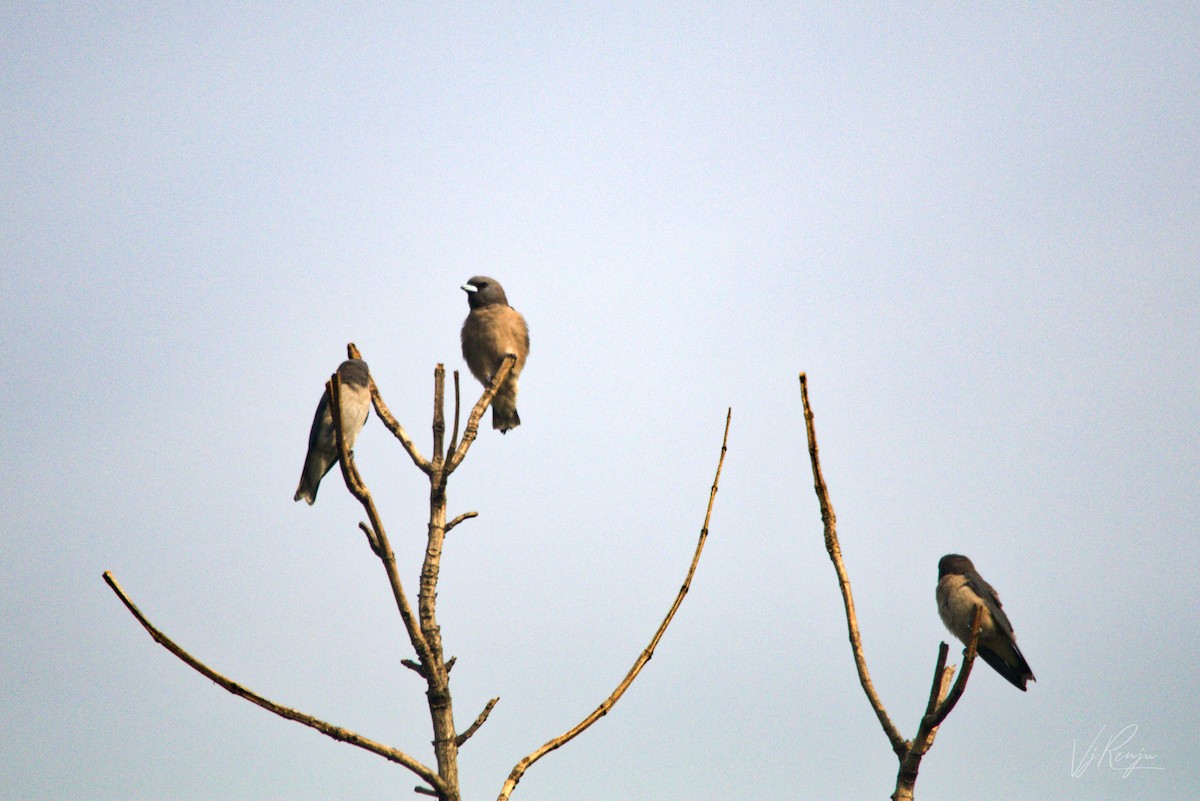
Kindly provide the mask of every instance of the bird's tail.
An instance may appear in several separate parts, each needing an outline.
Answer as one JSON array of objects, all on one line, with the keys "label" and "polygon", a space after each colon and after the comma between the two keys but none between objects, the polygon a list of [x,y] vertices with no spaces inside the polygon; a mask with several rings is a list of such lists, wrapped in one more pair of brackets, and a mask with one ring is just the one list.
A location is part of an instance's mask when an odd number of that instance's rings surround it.
[{"label": "bird's tail", "polygon": [[492,403],[492,412],[493,428],[504,433],[520,425],[520,420],[516,405],[518,385],[516,380],[509,378],[498,391]]},{"label": "bird's tail", "polygon": [[305,500],[309,506],[314,504],[322,478],[336,462],[336,460],[331,461],[318,451],[308,453],[293,501]]},{"label": "bird's tail", "polygon": [[314,505],[316,494],[316,487],[309,487],[305,479],[307,477],[302,477],[294,497],[294,501],[298,501],[303,498],[309,506]]},{"label": "bird's tail", "polygon": [[1037,681],[1029,666],[1015,642],[1010,642],[1003,650],[1004,654],[985,647],[978,647],[978,654],[1003,677],[1019,689],[1025,692],[1027,681]]}]

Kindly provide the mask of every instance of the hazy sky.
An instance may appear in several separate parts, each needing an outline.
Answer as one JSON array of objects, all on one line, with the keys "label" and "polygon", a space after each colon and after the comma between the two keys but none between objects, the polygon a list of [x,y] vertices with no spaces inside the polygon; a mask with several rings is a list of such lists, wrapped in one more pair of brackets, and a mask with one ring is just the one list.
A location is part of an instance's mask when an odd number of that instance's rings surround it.
[{"label": "hazy sky", "polygon": [[[203,661],[269,697],[433,761],[422,682],[398,663],[412,655],[381,570],[356,526],[363,512],[331,473],[314,507],[292,502],[314,407],[347,342],[357,342],[390,406],[428,455],[433,367],[464,368],[458,346],[468,276],[495,275],[531,325],[532,350],[521,384],[521,427],[504,438],[487,428],[450,485],[450,513],[480,512],[449,537],[438,604],[460,729],[496,694],[501,703],[460,756],[465,798],[493,799],[516,760],[581,719],[612,690],[648,641],[679,587],[702,521],[727,406],[734,419],[709,541],[688,599],[646,670],[611,715],[528,771],[513,800],[887,798],[897,763],[857,682],[805,452],[797,373],[808,372],[825,467],[875,685],[901,731],[915,734],[944,630],[933,599],[938,557],[965,552],[1000,593],[1038,682],[1022,695],[982,663],[921,768],[920,799],[1178,799],[1200,796],[1196,563],[1200,562],[1200,17],[1191,3],[1042,6],[722,4],[14,4],[0,5],[0,454],[6,498],[0,509],[0,799],[412,799],[409,771],[235,699],[156,646],[100,580],[110,569],[148,616]],[[428,485],[374,416],[356,449],[415,597]],[[1142,769],[1126,774],[1082,754],[1124,728]]]}]

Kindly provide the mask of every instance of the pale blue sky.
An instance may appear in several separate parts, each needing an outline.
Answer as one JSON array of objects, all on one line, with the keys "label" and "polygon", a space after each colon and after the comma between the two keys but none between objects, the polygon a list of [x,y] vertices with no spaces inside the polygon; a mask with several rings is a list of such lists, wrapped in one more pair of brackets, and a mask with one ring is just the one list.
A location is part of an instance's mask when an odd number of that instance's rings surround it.
[{"label": "pale blue sky", "polygon": [[[914,735],[943,630],[932,597],[940,555],[965,552],[1000,592],[1038,682],[1022,695],[982,664],[921,769],[919,798],[1175,799],[1200,796],[1196,597],[1200,495],[1200,16],[1191,4],[1041,6],[723,4],[456,5],[12,3],[0,7],[0,409],[0,472],[8,497],[0,509],[0,799],[364,799],[412,797],[408,771],[234,699],[155,646],[100,580],[110,568],[149,617],[201,659],[267,696],[432,760],[421,682],[397,663],[410,655],[382,573],[356,527],[362,513],[332,474],[314,508],[291,502],[321,384],[356,341],[391,407],[428,453],[433,365],[463,368],[457,344],[469,275],[495,275],[530,323],[533,345],[519,400],[523,425],[505,438],[486,429],[450,486],[451,512],[480,511],[450,537],[439,606],[461,727],[495,694],[502,700],[460,759],[466,799],[493,799],[515,761],[589,712],[625,674],[675,596],[702,520],[727,406],[734,408],[730,447],[707,548],[688,599],[643,675],[609,717],[529,770],[513,799],[863,799],[889,796],[897,764],[857,683],[804,449],[797,372],[806,371],[872,675],[898,727]],[[360,436],[357,453],[414,593],[428,488],[375,418]],[[1158,770],[1123,776],[1097,764],[1071,777],[1072,749],[1129,725]]]}]

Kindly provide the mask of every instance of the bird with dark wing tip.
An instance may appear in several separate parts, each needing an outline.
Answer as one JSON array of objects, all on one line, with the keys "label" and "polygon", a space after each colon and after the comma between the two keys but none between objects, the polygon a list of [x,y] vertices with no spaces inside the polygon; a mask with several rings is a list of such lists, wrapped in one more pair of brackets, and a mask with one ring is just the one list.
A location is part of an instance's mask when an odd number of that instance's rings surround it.
[{"label": "bird with dark wing tip", "polygon": [[936,593],[939,615],[950,632],[965,644],[969,643],[976,607],[983,606],[983,612],[977,646],[979,656],[1009,682],[1024,692],[1028,681],[1037,681],[1017,645],[1014,631],[1003,609],[997,593],[980,575],[969,558],[956,554],[947,554],[938,562],[939,577]]},{"label": "bird with dark wing tip", "polygon": [[492,403],[492,416],[493,428],[505,433],[521,424],[517,410],[518,378],[525,364],[530,345],[528,327],[522,315],[509,305],[504,289],[496,280],[485,276],[475,276],[461,287],[468,295],[470,311],[463,324],[461,334],[462,353],[472,374],[487,388],[506,356],[512,354],[516,356],[516,361],[504,383],[498,390]]},{"label": "bird with dark wing tip", "polygon": [[[318,405],[310,432],[308,451],[297,491],[294,497],[295,502],[304,499],[310,506],[314,503],[321,480],[339,460],[328,389],[326,389]],[[357,437],[368,417],[371,405],[369,370],[366,363],[359,359],[351,359],[342,363],[337,370],[341,386],[341,401],[342,427],[347,449],[352,450]]]}]

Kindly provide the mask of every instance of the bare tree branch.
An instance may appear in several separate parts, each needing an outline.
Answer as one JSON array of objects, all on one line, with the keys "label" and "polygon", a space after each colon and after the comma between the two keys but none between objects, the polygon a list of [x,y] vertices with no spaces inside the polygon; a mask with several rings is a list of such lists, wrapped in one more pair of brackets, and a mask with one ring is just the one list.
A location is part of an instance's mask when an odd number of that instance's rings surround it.
[{"label": "bare tree branch", "polygon": [[923,719],[927,718],[931,719],[936,712],[938,705],[945,696],[947,691],[947,687],[955,669],[953,666],[947,667],[946,663],[948,654],[948,645],[943,641],[939,646],[939,651],[930,692],[925,713]]},{"label": "bare tree branch", "polygon": [[432,429],[433,439],[433,450],[432,467],[435,474],[439,471],[444,459],[445,418],[444,413],[444,384],[445,370],[444,365],[439,363],[435,369],[435,382],[434,405]]},{"label": "bare tree branch", "polygon": [[456,743],[460,748],[479,728],[486,721],[492,710],[500,699],[497,697],[489,700],[477,718],[468,729],[458,735]]},{"label": "bare tree branch", "polygon": [[653,636],[649,644],[638,657],[633,666],[611,695],[598,707],[578,724],[567,732],[549,741],[519,761],[514,767],[502,788],[498,801],[507,801],[528,768],[546,754],[566,744],[608,713],[629,687],[653,655],[654,651],[689,590],[696,569],[708,534],[712,509],[718,489],[721,471],[727,450],[727,442],[731,417],[731,408],[727,416],[719,460],[703,524],[692,560],[684,582],[666,616]]},{"label": "bare tree branch", "polygon": [[125,593],[111,572],[106,571],[102,577],[121,601],[155,641],[189,666],[234,695],[245,699],[283,718],[301,723],[339,741],[348,743],[381,756],[407,768],[439,791],[443,786],[441,779],[433,770],[399,750],[366,738],[352,731],[331,724],[291,708],[275,703],[218,673],[192,656],[151,623]]},{"label": "bare tree branch", "polygon": [[478,517],[478,512],[470,511],[459,515],[446,524],[445,531],[447,534],[456,526],[466,520]]},{"label": "bare tree branch", "polygon": [[800,373],[799,377],[810,458],[814,480],[814,488],[819,501],[824,530],[825,546],[836,572],[843,600],[853,654],[861,685],[895,753],[902,758],[907,750],[907,743],[889,717],[870,679],[857,622],[849,579],[842,558],[836,530],[836,518],[820,466],[813,414],[808,398],[806,373]]},{"label": "bare tree branch", "polygon": [[459,431],[460,412],[461,406],[460,379],[459,370],[453,371],[455,397],[455,401],[453,431],[448,451],[448,455],[453,455],[457,448],[457,443]]},{"label": "bare tree branch", "polygon": [[360,522],[359,526],[366,536],[370,547],[373,553],[378,557],[383,558],[384,555],[377,538],[374,532],[366,522]]}]

